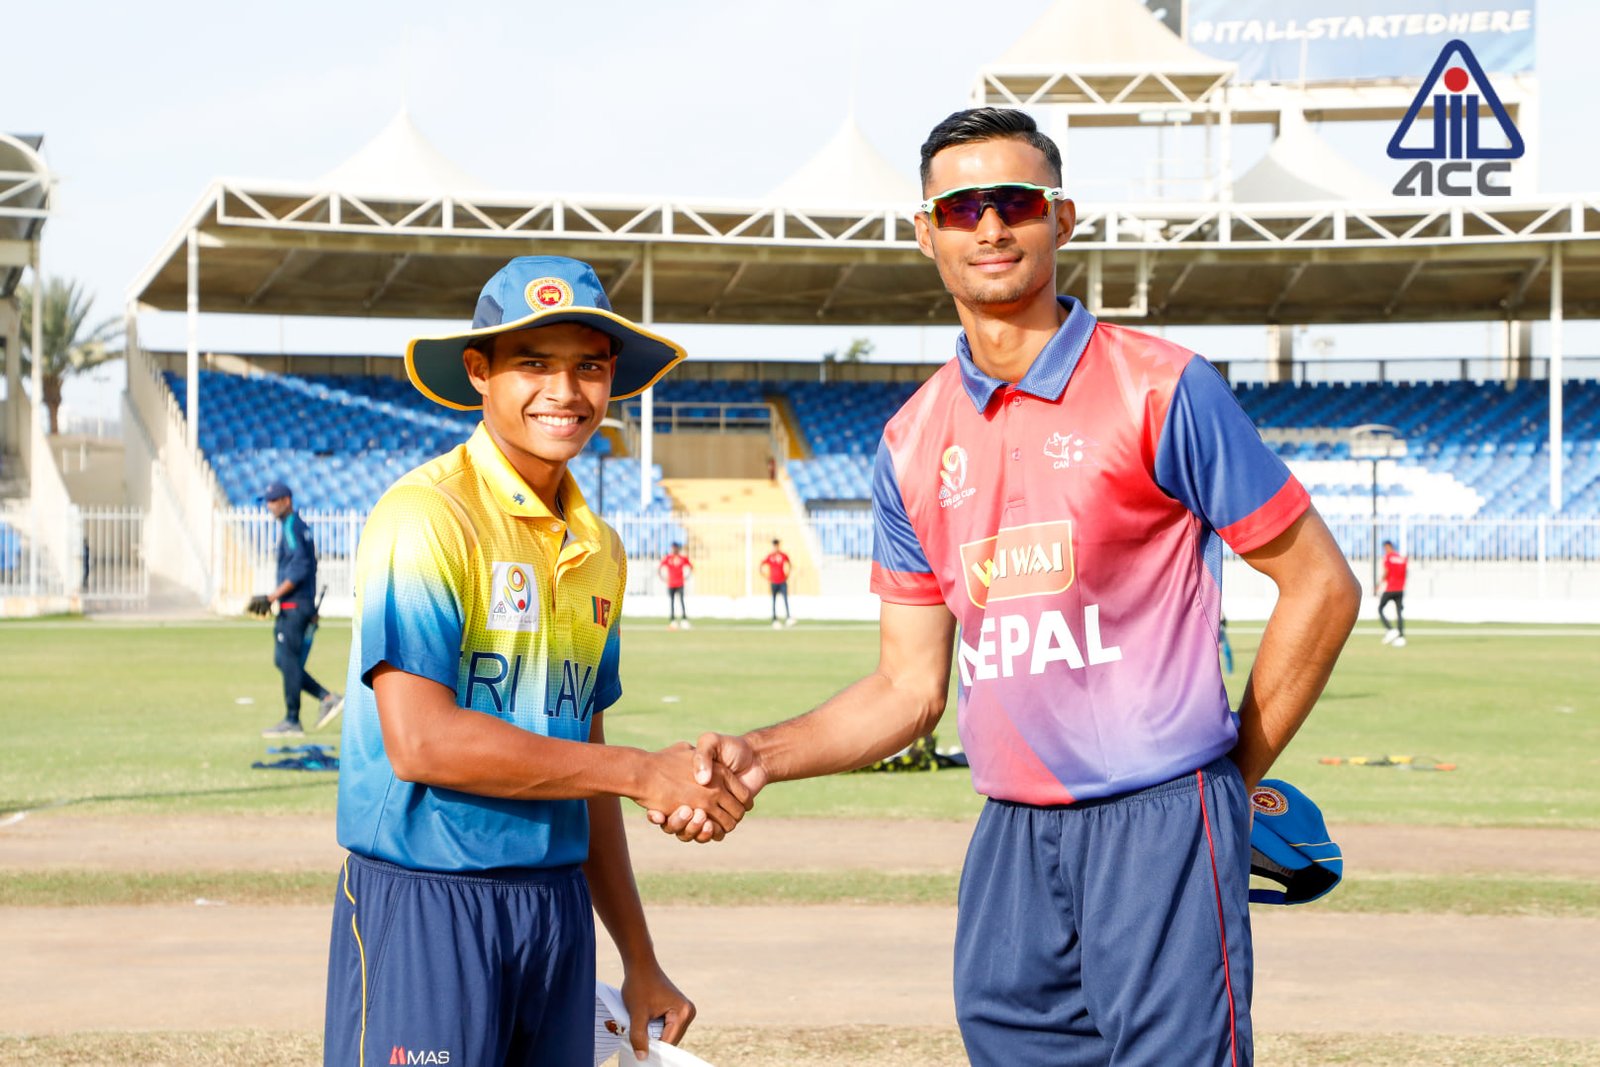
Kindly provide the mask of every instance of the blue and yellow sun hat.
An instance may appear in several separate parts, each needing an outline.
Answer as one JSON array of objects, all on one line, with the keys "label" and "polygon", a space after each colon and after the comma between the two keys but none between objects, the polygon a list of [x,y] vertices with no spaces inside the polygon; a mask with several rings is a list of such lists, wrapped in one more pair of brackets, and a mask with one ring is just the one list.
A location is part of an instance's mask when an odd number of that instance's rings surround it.
[{"label": "blue and yellow sun hat", "polygon": [[406,370],[412,385],[435,402],[462,411],[482,408],[482,399],[469,380],[463,362],[463,352],[474,339],[525,328],[576,321],[610,335],[617,343],[616,370],[610,394],[613,401],[635,396],[652,386],[686,355],[682,347],[640,327],[615,312],[592,266],[581,261],[561,256],[525,256],[512,259],[489,279],[480,294],[470,330],[456,335],[416,338],[407,345]]},{"label": "blue and yellow sun hat", "polygon": [[1263,779],[1250,793],[1253,816],[1250,839],[1252,848],[1251,875],[1269,884],[1249,890],[1249,898],[1252,903],[1291,904],[1310,902],[1330,892],[1342,878],[1342,854],[1338,844],[1332,841],[1319,807],[1295,786],[1281,780]]}]

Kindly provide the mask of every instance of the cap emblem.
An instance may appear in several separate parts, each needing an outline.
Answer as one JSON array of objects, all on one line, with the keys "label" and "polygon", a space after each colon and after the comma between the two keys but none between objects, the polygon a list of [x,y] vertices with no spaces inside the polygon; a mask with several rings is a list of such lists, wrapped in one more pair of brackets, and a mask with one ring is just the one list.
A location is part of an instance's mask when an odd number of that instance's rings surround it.
[{"label": "cap emblem", "polygon": [[1263,815],[1276,816],[1284,814],[1288,809],[1288,801],[1284,794],[1278,790],[1267,786],[1259,786],[1251,792],[1251,802],[1255,811]]},{"label": "cap emblem", "polygon": [[535,310],[548,310],[572,305],[574,300],[572,289],[566,281],[557,277],[547,276],[530,281],[525,290],[525,296],[528,306]]}]

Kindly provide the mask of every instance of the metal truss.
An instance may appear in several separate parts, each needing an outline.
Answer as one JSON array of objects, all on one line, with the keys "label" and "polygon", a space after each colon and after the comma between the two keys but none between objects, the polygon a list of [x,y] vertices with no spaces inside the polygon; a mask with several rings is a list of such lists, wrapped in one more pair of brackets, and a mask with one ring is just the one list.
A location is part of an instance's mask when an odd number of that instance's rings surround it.
[{"label": "metal truss", "polygon": [[[698,204],[681,201],[620,201],[559,196],[487,200],[452,197],[382,200],[329,191],[302,193],[266,192],[220,183],[197,221],[200,231],[225,244],[230,231],[290,231],[306,233],[403,235],[429,237],[576,239],[636,243],[914,249],[913,208],[885,208],[809,210],[766,204]],[[1521,243],[1600,238],[1600,194],[1559,199],[1496,203],[1482,198],[1458,203],[1440,199],[1370,204],[1320,203],[1265,205],[1203,203],[1081,204],[1074,246],[1156,249],[1262,247],[1325,249]]]}]

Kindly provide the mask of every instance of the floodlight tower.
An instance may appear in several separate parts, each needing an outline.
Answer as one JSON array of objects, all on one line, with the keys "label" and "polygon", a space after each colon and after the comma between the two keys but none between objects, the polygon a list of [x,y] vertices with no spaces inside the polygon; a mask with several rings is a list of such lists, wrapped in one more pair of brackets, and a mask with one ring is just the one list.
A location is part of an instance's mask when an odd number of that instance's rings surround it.
[{"label": "floodlight tower", "polygon": [[1369,460],[1371,467],[1371,539],[1373,588],[1377,589],[1379,560],[1378,552],[1379,502],[1379,465],[1382,460],[1399,458],[1407,455],[1407,444],[1395,427],[1382,424],[1364,424],[1349,429],[1347,438],[1352,458]]}]

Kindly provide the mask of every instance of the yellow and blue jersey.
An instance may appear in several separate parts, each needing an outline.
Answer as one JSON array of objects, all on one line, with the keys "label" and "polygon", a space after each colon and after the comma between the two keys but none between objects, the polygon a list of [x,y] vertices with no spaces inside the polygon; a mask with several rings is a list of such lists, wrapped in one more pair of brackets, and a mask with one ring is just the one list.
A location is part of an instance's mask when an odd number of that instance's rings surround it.
[{"label": "yellow and blue jersey", "polygon": [[587,742],[592,718],[619,699],[619,621],[626,575],[625,552],[616,533],[589,509],[569,473],[557,491],[564,522],[543,505],[481,426],[465,444],[405,475],[384,494],[367,520],[357,555],[354,623],[342,740],[337,839],[355,853],[418,870],[462,871],[575,864],[587,858],[588,810],[583,800],[519,800],[492,798],[399,780],[387,757],[370,678],[381,662],[451,688],[459,705],[552,738]]}]

